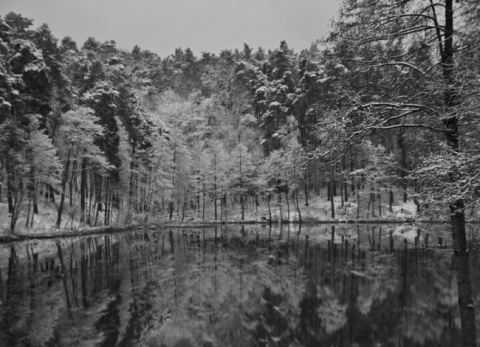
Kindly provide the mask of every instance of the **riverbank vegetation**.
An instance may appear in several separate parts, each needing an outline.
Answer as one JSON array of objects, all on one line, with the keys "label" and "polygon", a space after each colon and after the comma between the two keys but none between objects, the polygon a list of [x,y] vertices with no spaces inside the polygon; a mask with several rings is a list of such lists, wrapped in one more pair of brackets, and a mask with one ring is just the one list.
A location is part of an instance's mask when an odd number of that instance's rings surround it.
[{"label": "riverbank vegetation", "polygon": [[164,58],[137,46],[130,50],[119,48],[113,40],[101,42],[92,37],[79,46],[70,38],[57,39],[45,23],[36,29],[31,20],[13,12],[2,16],[0,25],[0,211],[5,234],[21,229],[46,230],[168,221],[214,221],[243,220],[300,221],[329,219],[402,218],[448,219],[451,212],[458,229],[466,217],[475,219],[478,194],[478,76],[478,17],[473,4],[407,2],[396,4],[345,1],[328,37],[297,53],[283,40],[276,50],[254,49],[247,44],[236,50],[223,50],[219,55],[203,52],[198,57],[189,49],[177,48],[173,54]]}]

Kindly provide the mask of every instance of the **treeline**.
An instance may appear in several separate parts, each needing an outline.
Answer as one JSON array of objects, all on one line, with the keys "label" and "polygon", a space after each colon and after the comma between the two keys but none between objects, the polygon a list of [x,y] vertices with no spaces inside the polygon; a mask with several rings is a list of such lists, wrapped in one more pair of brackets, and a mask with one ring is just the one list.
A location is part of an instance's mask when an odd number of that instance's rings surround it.
[{"label": "treeline", "polygon": [[453,45],[445,4],[425,4],[417,0],[398,4],[346,1],[329,37],[297,54],[283,41],[276,50],[253,49],[245,43],[242,50],[224,50],[219,54],[203,53],[198,57],[189,49],[178,48],[172,55],[162,59],[154,53],[136,46],[131,51],[119,49],[114,41],[100,42],[91,37],[80,47],[70,38],[56,39],[45,24],[33,30],[31,20],[12,12],[0,20],[0,175],[0,201],[7,199],[12,231],[21,213],[26,214],[26,226],[32,225],[39,198],[50,200],[57,208],[56,228],[64,227],[66,206],[72,212],[68,220],[75,218],[89,225],[121,224],[156,214],[172,219],[185,217],[193,212],[202,219],[206,218],[206,210],[213,211],[213,219],[225,219],[230,205],[240,206],[243,220],[248,206],[284,201],[301,215],[300,205],[308,205],[311,196],[324,194],[332,204],[332,218],[335,212],[333,196],[341,197],[342,205],[358,195],[359,190],[367,191],[372,207],[382,192],[390,195],[390,210],[394,191],[401,187],[406,202],[408,190],[419,209],[440,202],[449,204],[453,195],[474,203],[476,194],[477,123],[478,47],[475,33],[473,4],[457,4],[462,29],[455,33],[459,45]]},{"label": "treeline", "polygon": [[114,41],[100,42],[90,37],[80,48],[69,36],[58,41],[45,24],[32,30],[32,20],[10,12],[1,19],[1,135],[1,199],[7,199],[12,231],[21,214],[26,214],[26,227],[31,226],[38,209],[38,198],[47,199],[57,207],[56,228],[63,227],[65,206],[74,211],[67,221],[77,218],[83,223],[94,225],[131,222],[135,216],[148,217],[153,211],[174,218],[185,218],[186,213],[193,211],[205,218],[205,208],[213,209],[213,219],[226,218],[227,204],[241,206],[243,219],[247,204],[258,205],[260,201],[269,202],[275,194],[290,195],[298,209],[299,191],[308,202],[308,195],[313,186],[319,191],[319,170],[315,161],[305,162],[307,151],[317,146],[319,141],[314,133],[322,110],[317,104],[325,92],[329,74],[334,75],[339,68],[330,64],[321,64],[324,55],[314,45],[300,54],[294,53],[284,41],[275,51],[253,50],[245,44],[242,51],[223,51],[218,55],[204,53],[198,59],[190,49],[176,49],[175,53],[163,60],[154,53],[136,46],[130,51],[117,48]]}]

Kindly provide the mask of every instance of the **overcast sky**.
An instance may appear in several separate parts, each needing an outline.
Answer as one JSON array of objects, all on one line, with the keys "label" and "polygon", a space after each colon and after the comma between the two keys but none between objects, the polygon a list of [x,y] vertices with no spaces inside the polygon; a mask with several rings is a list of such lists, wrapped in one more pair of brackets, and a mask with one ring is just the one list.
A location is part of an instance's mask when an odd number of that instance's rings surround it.
[{"label": "overcast sky", "polygon": [[35,28],[46,22],[55,36],[60,39],[65,36],[71,36],[80,47],[89,35],[101,41],[113,39],[119,48],[131,49],[136,44],[159,54],[162,58],[173,53],[176,47],[191,48],[197,57],[203,52],[219,53],[223,49],[243,48],[244,42],[255,48],[259,46],[268,49],[277,48],[281,40],[286,40],[290,47],[298,51],[309,47],[311,43],[327,34],[332,18],[338,13],[338,0],[0,0],[0,16],[12,11],[34,20]]}]

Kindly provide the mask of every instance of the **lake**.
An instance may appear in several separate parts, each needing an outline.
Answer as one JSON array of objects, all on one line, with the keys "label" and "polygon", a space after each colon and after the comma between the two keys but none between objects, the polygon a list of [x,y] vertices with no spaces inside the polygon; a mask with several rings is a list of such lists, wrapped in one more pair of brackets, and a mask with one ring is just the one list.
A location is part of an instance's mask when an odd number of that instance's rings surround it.
[{"label": "lake", "polygon": [[[447,225],[378,225],[316,225],[304,226],[226,225],[208,228],[172,228],[134,231],[95,236],[29,241],[0,245],[0,346],[7,346],[253,346],[461,346],[461,334],[455,273],[452,262],[451,239]],[[470,257],[474,293],[480,293],[480,253],[474,245]],[[469,226],[470,237],[476,237],[476,227]]]}]

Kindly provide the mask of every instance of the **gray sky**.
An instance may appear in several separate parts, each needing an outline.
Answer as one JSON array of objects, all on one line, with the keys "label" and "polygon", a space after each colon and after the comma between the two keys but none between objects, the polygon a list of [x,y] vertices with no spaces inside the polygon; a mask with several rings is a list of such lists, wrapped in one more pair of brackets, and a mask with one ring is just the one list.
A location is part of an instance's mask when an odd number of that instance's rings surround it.
[{"label": "gray sky", "polygon": [[3,16],[12,10],[34,20],[34,27],[47,23],[55,36],[60,39],[65,36],[71,36],[80,47],[88,36],[92,36],[101,41],[113,39],[119,48],[131,49],[136,44],[159,54],[162,58],[173,53],[176,47],[191,48],[197,57],[204,51],[216,53],[223,49],[243,48],[244,42],[255,48],[259,46],[268,49],[277,48],[281,40],[286,40],[290,47],[298,51],[309,47],[312,42],[326,34],[332,19],[337,13],[339,0],[0,0],[0,15]]}]

